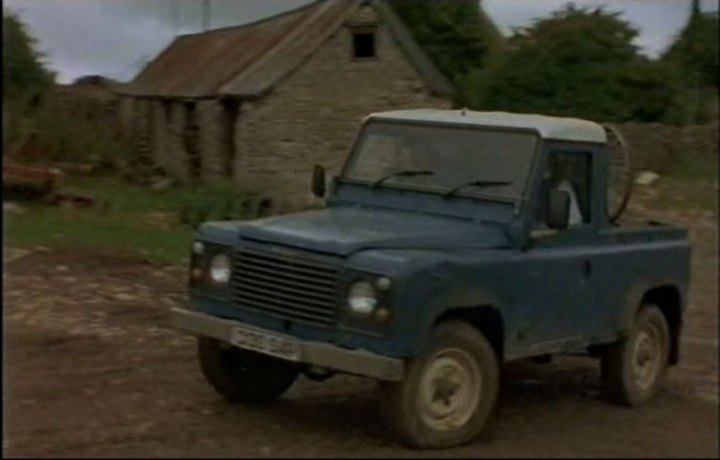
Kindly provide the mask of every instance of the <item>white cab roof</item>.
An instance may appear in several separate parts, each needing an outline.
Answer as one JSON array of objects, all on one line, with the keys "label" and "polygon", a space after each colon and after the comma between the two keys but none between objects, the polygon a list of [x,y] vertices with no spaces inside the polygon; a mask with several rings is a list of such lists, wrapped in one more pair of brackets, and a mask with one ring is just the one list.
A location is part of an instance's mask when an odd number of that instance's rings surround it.
[{"label": "white cab roof", "polygon": [[367,119],[386,119],[410,121],[432,122],[454,124],[469,124],[488,127],[530,129],[538,132],[541,138],[565,141],[600,143],[607,143],[606,130],[599,124],[582,119],[555,117],[533,114],[522,114],[503,112],[483,112],[466,110],[415,109],[372,113]]}]

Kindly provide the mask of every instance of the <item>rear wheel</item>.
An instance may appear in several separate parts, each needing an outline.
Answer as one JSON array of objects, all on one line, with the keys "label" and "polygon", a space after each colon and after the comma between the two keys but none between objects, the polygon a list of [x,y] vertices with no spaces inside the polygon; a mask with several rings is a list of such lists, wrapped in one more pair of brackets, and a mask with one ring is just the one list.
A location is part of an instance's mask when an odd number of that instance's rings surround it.
[{"label": "rear wheel", "polygon": [[611,346],[603,355],[601,364],[603,382],[608,392],[609,399],[616,403],[628,406],[635,406],[646,402],[656,395],[666,375],[669,361],[670,339],[669,329],[666,318],[657,306],[650,304],[644,304],[638,314],[628,337]]},{"label": "rear wheel", "polygon": [[292,363],[250,351],[242,350],[225,344],[216,340],[202,337],[198,339],[198,358],[203,375],[215,390],[232,402],[237,402],[247,404],[257,404],[275,400],[289,388],[299,375],[298,369]]},{"label": "rear wheel", "polygon": [[390,425],[403,443],[415,448],[444,448],[463,444],[472,441],[485,425],[497,398],[499,379],[498,362],[494,351],[483,335],[469,324],[458,321],[448,321],[437,326],[432,334],[432,346],[427,354],[412,360],[408,364],[405,380],[401,382],[390,382],[382,384],[385,414]]}]

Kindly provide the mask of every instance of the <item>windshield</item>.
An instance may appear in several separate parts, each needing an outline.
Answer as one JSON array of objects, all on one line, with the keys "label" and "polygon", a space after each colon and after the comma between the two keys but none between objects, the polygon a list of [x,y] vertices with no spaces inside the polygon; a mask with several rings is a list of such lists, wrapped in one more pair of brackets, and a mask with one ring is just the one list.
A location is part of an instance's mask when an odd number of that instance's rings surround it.
[{"label": "windshield", "polygon": [[442,193],[461,186],[457,193],[516,199],[522,195],[538,138],[534,133],[500,131],[454,127],[405,124],[386,122],[370,122],[365,127],[343,175],[343,179],[373,183],[381,181],[383,185],[398,187],[430,189]]}]

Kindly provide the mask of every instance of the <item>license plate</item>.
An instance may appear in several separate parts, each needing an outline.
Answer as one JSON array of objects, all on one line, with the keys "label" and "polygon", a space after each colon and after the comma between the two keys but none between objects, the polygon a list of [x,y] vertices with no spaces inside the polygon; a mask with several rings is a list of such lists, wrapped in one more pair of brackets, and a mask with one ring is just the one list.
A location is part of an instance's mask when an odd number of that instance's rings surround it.
[{"label": "license plate", "polygon": [[230,342],[234,345],[238,347],[255,351],[293,361],[298,361],[300,357],[300,347],[297,341],[278,336],[276,335],[242,327],[234,327],[231,332]]}]

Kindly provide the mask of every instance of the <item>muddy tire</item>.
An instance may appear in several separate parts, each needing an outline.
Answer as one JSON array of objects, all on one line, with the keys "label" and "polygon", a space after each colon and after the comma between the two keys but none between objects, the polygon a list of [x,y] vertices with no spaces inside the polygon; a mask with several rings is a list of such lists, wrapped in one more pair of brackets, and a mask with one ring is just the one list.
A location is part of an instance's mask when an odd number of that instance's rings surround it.
[{"label": "muddy tire", "polygon": [[473,440],[485,426],[497,398],[499,383],[499,373],[497,356],[488,341],[478,330],[467,323],[459,321],[448,321],[438,325],[432,332],[430,349],[426,354],[408,362],[404,382],[385,382],[381,386],[384,414],[390,427],[402,443],[415,448],[443,448],[465,444]]},{"label": "muddy tire", "polygon": [[236,402],[249,405],[265,403],[275,400],[289,388],[299,375],[298,369],[291,363],[268,356],[227,346],[216,340],[208,338],[199,338],[197,345],[198,358],[203,375],[213,388],[231,402]]},{"label": "muddy tire", "polygon": [[666,318],[657,306],[644,303],[637,315],[629,335],[611,346],[603,355],[601,359],[602,380],[611,402],[631,407],[645,403],[656,395],[666,376],[669,361],[670,339],[669,327]]}]

